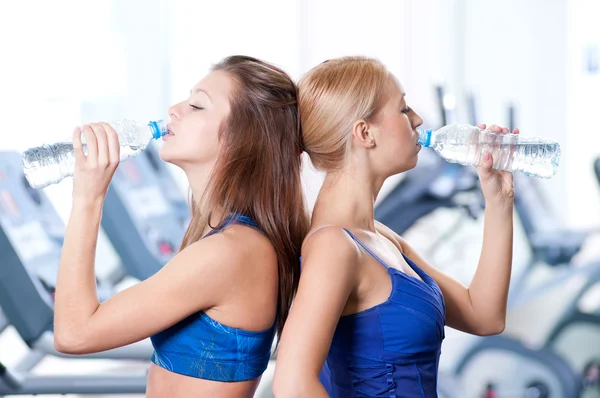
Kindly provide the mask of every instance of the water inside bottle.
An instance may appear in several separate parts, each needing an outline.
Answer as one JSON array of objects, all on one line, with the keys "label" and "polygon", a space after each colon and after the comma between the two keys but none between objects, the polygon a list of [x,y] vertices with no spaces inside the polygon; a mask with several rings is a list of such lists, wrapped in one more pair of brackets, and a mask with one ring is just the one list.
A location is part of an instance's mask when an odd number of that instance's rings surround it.
[{"label": "water inside bottle", "polygon": [[[25,175],[28,181],[33,188],[42,188],[48,185],[58,182],[67,176],[72,176],[75,165],[75,156],[72,142],[59,142],[51,146],[53,154],[52,158],[47,156],[48,145],[29,149],[24,154],[23,159],[23,163]],[[120,157],[121,161],[128,159],[140,153],[144,149],[138,146],[120,146]],[[84,143],[83,148],[84,153],[87,154],[87,148]]]},{"label": "water inside bottle", "polygon": [[542,178],[550,178],[555,174],[558,167],[560,152],[560,148],[557,143],[547,142],[529,142],[525,140],[519,141],[516,135],[496,135],[493,140],[485,140],[477,145],[463,142],[446,142],[438,144],[439,152],[448,161],[466,165],[480,165],[483,153],[490,152],[494,161],[493,168],[500,170],[520,171],[529,176],[536,176]]}]

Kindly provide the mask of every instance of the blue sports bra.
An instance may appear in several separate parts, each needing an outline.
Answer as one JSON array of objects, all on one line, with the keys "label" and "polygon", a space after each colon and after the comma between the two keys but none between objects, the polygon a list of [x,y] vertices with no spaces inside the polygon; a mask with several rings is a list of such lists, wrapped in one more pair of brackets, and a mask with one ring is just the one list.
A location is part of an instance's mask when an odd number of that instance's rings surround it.
[{"label": "blue sports bra", "polygon": [[319,379],[331,397],[411,397],[428,398],[437,397],[437,377],[441,343],[444,338],[445,310],[444,298],[440,289],[434,280],[403,254],[406,261],[422,280],[406,274],[386,264],[350,231],[345,230],[360,247],[376,259],[388,271],[392,284],[392,292],[385,302],[360,312],[341,317],[336,328],[327,358]]},{"label": "blue sports bra", "polygon": [[[217,322],[202,311],[192,315],[167,329],[152,336],[151,340],[155,350],[151,359],[153,363],[172,372],[192,377],[225,382],[232,382],[249,380],[259,377],[266,369],[271,353],[271,348],[275,333],[275,322],[270,329],[260,332],[252,332],[230,327]],[[220,232],[228,226],[236,224],[247,225],[260,231],[253,220],[245,216],[237,214],[233,214],[227,217],[221,228],[212,231],[204,237]]]}]

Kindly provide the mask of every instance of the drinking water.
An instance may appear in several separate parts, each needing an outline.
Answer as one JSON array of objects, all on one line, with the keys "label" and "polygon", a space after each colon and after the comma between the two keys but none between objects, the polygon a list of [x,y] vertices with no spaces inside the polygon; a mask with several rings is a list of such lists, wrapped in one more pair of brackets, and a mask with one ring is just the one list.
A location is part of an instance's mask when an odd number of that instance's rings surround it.
[{"label": "drinking water", "polygon": [[[48,145],[44,145],[28,149],[22,155],[22,161],[26,178],[31,186],[38,189],[43,188],[51,184],[57,183],[66,177],[73,175],[75,164],[75,158],[72,141],[67,140]],[[108,123],[117,133],[120,145],[120,160],[125,160],[138,154],[145,149],[152,139],[158,139],[167,133],[167,123],[162,120],[150,122],[146,124],[130,120],[123,120]],[[82,132],[82,141],[84,153],[87,153],[85,142],[85,137]]]},{"label": "drinking water", "polygon": [[551,178],[556,172],[558,167],[560,155],[560,146],[556,141],[535,137],[526,137],[519,134],[512,134],[496,133],[490,130],[482,130],[474,126],[463,124],[452,124],[436,130],[419,130],[419,143],[424,147],[430,147],[448,162],[477,166],[481,163],[484,152],[491,152],[493,159],[493,168],[500,170],[519,171],[529,176],[544,178]]}]

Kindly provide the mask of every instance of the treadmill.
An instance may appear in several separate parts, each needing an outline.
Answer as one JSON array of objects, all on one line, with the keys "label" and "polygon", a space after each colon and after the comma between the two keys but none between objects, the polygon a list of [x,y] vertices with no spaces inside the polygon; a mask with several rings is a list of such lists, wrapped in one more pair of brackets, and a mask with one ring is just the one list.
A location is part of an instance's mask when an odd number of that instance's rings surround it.
[{"label": "treadmill", "polygon": [[[83,394],[144,393],[146,384],[146,371],[129,374],[86,376],[36,376],[30,372],[42,358],[48,355],[62,357],[74,357],[55,351],[53,341],[53,298],[65,226],[44,193],[30,187],[22,171],[21,155],[17,152],[0,152],[0,250],[2,261],[0,269],[0,306],[8,323],[12,325],[31,350],[30,355],[12,370],[2,364],[0,355],[0,395],[37,394]],[[153,351],[149,339],[113,350],[77,357],[85,358],[123,359],[149,361]]]}]

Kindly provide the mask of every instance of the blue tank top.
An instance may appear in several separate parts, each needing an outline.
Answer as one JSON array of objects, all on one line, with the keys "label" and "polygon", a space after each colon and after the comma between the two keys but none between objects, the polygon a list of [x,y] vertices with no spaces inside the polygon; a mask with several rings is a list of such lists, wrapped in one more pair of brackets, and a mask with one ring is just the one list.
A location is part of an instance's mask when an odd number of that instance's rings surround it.
[{"label": "blue tank top", "polygon": [[437,397],[437,377],[441,344],[444,338],[445,312],[445,304],[442,292],[434,280],[403,254],[408,264],[422,279],[415,278],[385,264],[382,260],[351,232],[345,229],[355,242],[387,269],[392,281],[392,292],[386,301],[367,310],[341,317],[336,328],[327,358],[319,378],[331,397],[411,397],[428,398]]},{"label": "blue tank top", "polygon": [[[202,311],[192,315],[167,329],[151,337],[152,344],[155,350],[151,359],[153,363],[175,373],[197,378],[226,382],[232,382],[249,380],[259,377],[266,369],[271,353],[271,348],[275,333],[275,322],[270,329],[260,332],[252,332],[230,327],[217,322]],[[230,225],[237,224],[250,226],[260,231],[254,221],[244,215],[232,214],[226,218],[223,227],[212,231],[204,237],[220,232]]]}]

